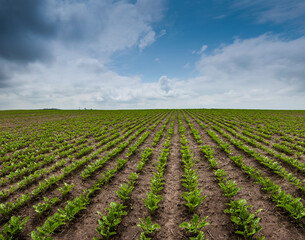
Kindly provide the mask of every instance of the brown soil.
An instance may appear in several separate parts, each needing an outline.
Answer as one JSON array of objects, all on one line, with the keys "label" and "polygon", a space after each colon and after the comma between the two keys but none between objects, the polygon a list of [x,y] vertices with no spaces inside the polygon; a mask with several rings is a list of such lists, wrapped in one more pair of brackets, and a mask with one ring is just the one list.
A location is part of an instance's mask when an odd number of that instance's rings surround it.
[{"label": "brown soil", "polygon": [[[81,168],[74,171],[68,176],[64,178],[64,180],[58,182],[58,183],[37,199],[34,199],[20,209],[15,212],[19,215],[23,217],[30,216],[27,226],[23,232],[22,236],[26,238],[30,238],[30,232],[36,228],[37,226],[41,226],[48,216],[52,215],[56,212],[58,208],[61,208],[65,206],[67,200],[71,200],[80,194],[85,189],[89,187],[99,178],[101,171],[106,171],[114,167],[117,158],[123,158],[128,151],[128,147],[135,142],[142,134],[140,134],[136,139],[132,140],[129,145],[123,152],[118,154],[113,160],[109,160],[104,166],[103,168],[96,172],[89,178],[85,181],[83,181],[80,175],[85,166],[82,166]],[[38,204],[41,200],[45,196],[49,198],[58,197],[60,198],[60,193],[56,189],[61,186],[63,186],[64,182],[69,184],[74,183],[75,185],[72,192],[64,199],[51,209],[48,213],[49,214],[39,218],[37,214],[32,206]],[[147,142],[151,142],[153,133],[158,130],[158,126],[150,135],[146,141]],[[105,155],[111,150],[102,153],[98,156],[99,158]],[[29,192],[38,185],[27,188]],[[145,142],[139,147],[141,148],[145,147]],[[22,194],[18,191],[18,196],[14,196],[14,199]],[[135,157],[134,155],[130,160],[134,159]],[[162,120],[158,125],[162,124]],[[94,223],[97,224],[97,219]],[[128,166],[129,161],[126,165]]]},{"label": "brown soil", "polygon": [[[222,139],[223,141],[228,143],[231,145],[235,155],[242,155],[243,157],[244,162],[248,165],[261,170],[261,172],[264,176],[268,177],[272,180],[277,184],[281,186],[283,190],[284,190],[288,193],[292,194],[294,197],[298,197],[302,198],[303,204],[305,201],[305,193],[298,189],[294,186],[286,179],[282,177],[275,173],[267,167],[260,163],[253,157],[248,155],[236,147],[232,144],[231,144],[229,140],[221,135],[222,134],[217,133]],[[300,179],[303,179],[304,173],[303,173],[291,166],[280,161],[279,162],[282,166],[288,173],[290,172]],[[262,150],[254,147],[250,146],[252,148],[263,156],[267,156],[268,154]],[[237,138],[224,129],[223,130],[232,137]],[[268,156],[270,158],[275,160],[273,161],[279,161],[273,157]]]},{"label": "brown soil", "polygon": [[[147,197],[146,194],[150,189],[150,184],[151,178],[156,169],[155,168],[155,164],[157,164],[159,155],[162,151],[163,147],[163,143],[165,142],[166,133],[169,127],[172,117],[171,118],[165,128],[162,136],[158,144],[154,148],[153,155],[152,153],[151,159],[144,167],[137,181],[135,188],[131,194],[130,205],[131,206],[128,210],[128,215],[123,218],[118,230],[118,234],[113,239],[138,239],[141,232],[141,228],[136,225],[140,222],[139,218],[145,219],[149,214],[145,205],[142,199]],[[159,217],[156,216],[153,220],[154,224],[156,222],[155,219]]]},{"label": "brown soil", "polygon": [[[257,215],[261,218],[260,223],[263,228],[260,233],[268,239],[304,239],[305,233],[304,229],[300,228],[284,211],[279,208],[275,204],[266,193],[261,190],[259,185],[254,184],[254,180],[249,178],[241,169],[235,165],[219,147],[214,147],[214,155],[220,164],[219,167],[225,170],[228,175],[228,177],[236,182],[237,186],[243,188],[238,193],[236,197],[246,199],[248,203],[252,205],[251,211],[255,211],[259,209],[264,209]],[[205,139],[210,139],[209,142],[204,141],[204,144],[215,146],[215,143],[209,144],[212,140],[205,131],[201,131],[201,136]],[[195,121],[192,121],[198,130],[201,128]],[[241,152],[235,149],[233,154],[241,155]],[[250,157],[244,156],[245,163],[248,164],[249,158]],[[263,170],[261,174],[265,175]],[[230,239],[229,237],[224,239]]]},{"label": "brown soil", "polygon": [[[200,150],[199,145],[194,138],[191,132],[190,128],[183,117],[184,126],[187,130],[186,132],[186,136],[189,142],[190,149],[194,155],[194,159],[198,161],[194,166],[198,171],[199,176],[200,176],[198,184],[202,190],[202,194],[206,196],[203,202],[203,204],[198,210],[200,217],[208,216],[207,221],[211,223],[204,230],[206,238],[223,239],[235,239],[238,237],[234,234],[234,226],[231,221],[229,215],[225,215],[223,212],[226,208],[227,198],[223,196],[220,188],[218,184],[217,179],[213,171],[208,162],[203,155]],[[203,144],[209,145],[215,147],[215,144],[206,136],[201,134],[203,142]]]},{"label": "brown soil", "polygon": [[[186,114],[200,134],[204,144],[211,146],[220,168],[225,170],[229,178],[235,181],[238,187],[242,188],[233,199],[244,198],[251,205],[250,212],[263,209],[258,215],[262,229],[257,236],[264,236],[268,239],[295,239],[305,239],[305,230],[301,227],[282,209],[272,202],[269,194],[262,191],[260,186],[231,161],[229,157],[221,149],[190,115]],[[177,110],[174,128],[174,133],[171,140],[170,151],[164,176],[165,180],[164,188],[160,193],[163,198],[156,213],[152,218],[153,223],[158,223],[161,227],[156,233],[152,235],[152,239],[173,239],[177,240],[188,239],[189,235],[179,226],[182,222],[191,220],[192,215],[185,206],[182,194],[185,190],[181,184],[181,178],[183,174],[183,169],[181,161],[179,128]],[[229,199],[223,196],[215,175],[207,160],[201,152],[200,146],[194,138],[187,123],[182,115],[183,124],[186,128],[186,136],[191,151],[197,161],[194,166],[199,174],[198,186],[206,197],[203,202],[195,211],[201,218],[208,216],[207,220],[210,224],[202,229],[206,238],[214,240],[229,239],[243,239],[238,235],[234,233],[235,229],[229,215],[223,212]],[[74,199],[86,189],[91,187],[99,178],[101,173],[114,167],[118,158],[123,158],[128,151],[128,147],[134,143],[142,134],[135,138],[125,150],[110,160],[100,169],[94,173],[91,177],[84,181],[80,175],[85,166],[74,171],[57,184],[36,199],[32,199],[29,203],[11,214],[23,217],[31,216],[19,239],[31,239],[30,233],[44,223],[47,218],[66,205],[66,201]],[[161,120],[159,124],[121,170],[115,176],[112,181],[103,187],[92,199],[86,210],[81,211],[72,222],[66,224],[58,229],[53,236],[54,240],[79,239],[85,240],[101,236],[96,232],[97,220],[101,218],[97,211],[104,214],[112,201],[120,202],[116,192],[122,183],[126,181],[130,173],[135,171],[136,164],[141,158],[142,150],[151,146],[155,134],[164,122],[168,113],[166,117]],[[167,135],[166,133],[170,123],[169,121],[158,144],[154,148],[153,153],[140,174],[126,209],[128,215],[123,217],[122,221],[117,230],[118,234],[111,239],[117,240],[121,239],[128,240],[139,239],[142,230],[137,226],[140,218],[146,218],[149,214],[142,199],[146,197],[146,193],[150,190],[150,181]],[[7,127],[7,131],[16,126],[21,126],[18,135],[27,129],[39,130],[39,124],[55,121],[62,121],[69,125],[79,119],[84,123],[83,128],[90,126],[90,122],[86,122],[86,115],[76,116],[72,115],[64,116],[54,114],[49,119],[47,114],[42,114],[37,117],[29,113],[24,119],[18,116],[11,122],[5,118],[0,118],[0,127]],[[217,133],[225,142],[229,143],[234,155],[242,155],[245,163],[261,170],[262,175],[270,178],[287,192],[296,197],[300,197],[305,203],[305,195],[284,179],[260,164],[252,157],[237,149],[224,137]],[[62,200],[52,207],[50,211],[40,218],[32,206],[41,202],[44,196],[49,198],[58,197]],[[38,185],[39,181],[23,190],[17,191],[6,199],[0,199],[0,202],[13,201],[22,194],[29,192]],[[75,185],[71,193],[63,199],[57,188],[66,183]],[[305,178],[304,174],[283,163],[283,167],[301,179]],[[243,123],[242,117],[235,117],[230,116],[224,121],[229,124],[233,121]],[[91,140],[95,152],[104,145],[97,148],[93,145],[99,143],[94,140],[93,135],[89,135],[87,140]],[[104,123],[99,121],[99,127],[109,125],[109,130],[117,124],[111,125],[111,119]],[[214,118],[212,114],[207,116],[206,121],[213,119],[217,121],[223,119],[220,115]],[[0,219],[0,231],[8,220]],[[152,115],[143,115],[141,119],[153,119]],[[98,159],[106,155],[111,149],[99,154]],[[261,150],[255,149],[260,153],[276,160]],[[134,120],[126,116],[122,121],[127,122]],[[123,125],[117,130],[120,134],[124,129]],[[246,119],[244,125],[253,125]],[[154,115],[162,119],[163,113]],[[55,174],[59,173],[61,169],[56,169]],[[87,132],[82,129],[82,135]],[[71,144],[76,139],[70,139]],[[243,129],[242,124],[237,127]],[[6,185],[0,189],[10,187]],[[255,128],[256,124],[251,127]]]},{"label": "brown soil", "polygon": [[[54,236],[54,239],[70,239],[71,237],[75,239],[92,239],[93,236],[98,237],[98,234],[95,229],[98,225],[97,222],[100,217],[101,216],[97,214],[97,210],[103,214],[106,214],[106,210],[109,206],[110,202],[117,201],[115,202],[120,202],[120,201],[115,192],[119,189],[120,185],[126,181],[131,172],[134,172],[138,161],[141,159],[141,150],[149,147],[155,134],[159,129],[165,119],[163,119],[150,135],[145,141],[139,148],[135,155],[131,156],[129,160],[124,167],[119,173],[115,175],[111,182],[101,189],[101,190],[92,200],[90,204],[74,222],[70,222],[61,228],[59,233]],[[115,162],[112,161],[111,167],[103,168],[103,172],[114,167]],[[117,157],[115,159],[122,157],[127,153],[128,149],[127,147],[126,150]],[[90,178],[92,182],[93,179]]]},{"label": "brown soil", "polygon": [[181,199],[182,191],[182,187],[180,181],[183,172],[181,164],[180,149],[180,140],[179,136],[178,127],[177,115],[176,115],[173,135],[171,141],[165,174],[164,173],[165,183],[164,188],[161,193],[163,199],[156,215],[153,219],[162,227],[155,235],[155,239],[182,239],[183,235],[179,225],[185,217],[185,213],[182,198]]}]

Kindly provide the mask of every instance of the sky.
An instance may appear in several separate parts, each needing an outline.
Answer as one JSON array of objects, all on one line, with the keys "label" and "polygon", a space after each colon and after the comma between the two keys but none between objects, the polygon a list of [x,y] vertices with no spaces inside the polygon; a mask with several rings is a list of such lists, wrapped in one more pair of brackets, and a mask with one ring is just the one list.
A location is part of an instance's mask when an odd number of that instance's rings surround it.
[{"label": "sky", "polygon": [[73,109],[139,109],[172,108],[225,108],[258,109],[305,109],[305,0],[191,0],[43,0],[0,0],[0,109],[33,109],[50,108]]}]

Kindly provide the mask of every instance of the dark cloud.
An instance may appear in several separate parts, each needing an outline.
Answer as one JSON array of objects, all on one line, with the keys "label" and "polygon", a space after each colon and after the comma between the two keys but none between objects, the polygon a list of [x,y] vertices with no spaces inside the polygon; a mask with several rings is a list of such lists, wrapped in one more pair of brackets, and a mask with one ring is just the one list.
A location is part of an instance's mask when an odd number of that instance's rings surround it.
[{"label": "dark cloud", "polygon": [[48,17],[47,10],[48,10],[47,6],[48,2],[39,0],[0,0],[0,58],[10,61],[30,62],[32,61],[45,59],[50,56],[47,49],[45,40],[54,37],[56,33],[56,24]]},{"label": "dark cloud", "polygon": [[0,88],[3,88],[7,86],[7,80],[6,82],[7,77],[6,73],[0,68]]}]

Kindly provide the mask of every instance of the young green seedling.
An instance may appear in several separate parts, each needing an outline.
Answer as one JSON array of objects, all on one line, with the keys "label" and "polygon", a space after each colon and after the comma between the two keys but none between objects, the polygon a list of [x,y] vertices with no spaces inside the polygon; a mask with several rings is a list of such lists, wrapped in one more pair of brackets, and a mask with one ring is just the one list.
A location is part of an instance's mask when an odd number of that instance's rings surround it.
[{"label": "young green seedling", "polygon": [[64,183],[64,186],[57,189],[59,191],[60,191],[63,197],[67,195],[72,189],[72,187],[73,189],[75,185],[73,184],[70,185],[66,183]]},{"label": "young green seedling", "polygon": [[39,215],[40,216],[42,216],[43,213],[51,208],[54,203],[55,205],[55,203],[60,201],[60,199],[56,197],[56,198],[49,199],[46,197],[44,197],[44,199],[45,203],[38,203],[37,205],[33,205],[33,206],[35,210]]},{"label": "young green seedling", "polygon": [[[200,233],[202,228],[210,224],[205,220],[208,218],[207,216],[205,217],[200,221],[199,216],[196,214],[194,214],[192,219],[190,223],[188,222],[183,222],[178,226],[189,232],[193,234],[198,236]],[[203,234],[202,232],[201,236]],[[204,235],[203,236],[204,238]]]},{"label": "young green seedling", "polygon": [[145,221],[143,219],[139,218],[140,222],[140,223],[136,225],[140,227],[141,227],[143,231],[141,235],[143,234],[147,237],[148,236],[154,232],[161,227],[157,224],[153,224],[151,220],[151,218],[152,217],[148,216]]},{"label": "young green seedling", "polygon": [[153,215],[158,208],[159,207],[158,204],[162,199],[163,198],[159,195],[157,195],[150,191],[150,192],[147,193],[147,199],[143,199],[144,202],[146,207],[149,209],[150,214],[152,214]]},{"label": "young green seedling", "polygon": [[12,216],[8,223],[4,225],[3,230],[4,236],[1,232],[0,235],[0,239],[7,240],[12,240],[17,239],[18,236],[20,232],[24,229],[27,222],[29,218],[29,216],[25,217],[21,222],[21,218],[20,216],[16,217],[17,216]]},{"label": "young green seedling", "polygon": [[195,208],[200,205],[206,196],[201,196],[201,194],[202,190],[199,190],[197,187],[194,191],[188,192],[184,192],[182,196],[186,201],[185,205],[189,208],[191,212],[194,212]]},{"label": "young green seedling", "polygon": [[126,206],[122,205],[124,204],[119,204],[115,202],[111,202],[110,204],[110,208],[106,208],[107,211],[108,209],[108,215],[102,215],[99,211],[98,214],[103,217],[97,221],[99,225],[96,229],[97,232],[102,235],[103,238],[108,239],[112,236],[116,234],[116,229],[117,225],[121,222],[121,218],[123,215],[127,215],[127,212],[123,211],[123,210]]},{"label": "young green seedling", "polygon": [[129,186],[129,184],[125,183],[124,184],[123,183],[118,191],[116,191],[116,192],[119,198],[124,202],[126,202],[129,198],[130,200],[130,196],[129,196],[132,191],[134,187],[135,186]]},{"label": "young green seedling", "polygon": [[243,236],[247,239],[252,239],[253,235],[260,231],[262,227],[257,225],[259,224],[260,218],[256,217],[255,215],[261,211],[263,210],[261,209],[258,210],[254,213],[248,213],[247,209],[251,207],[251,205],[246,206],[247,202],[245,199],[240,199],[235,201],[231,201],[227,204],[231,208],[223,210],[226,213],[230,213],[232,222],[236,225],[236,229],[235,233],[239,234]]}]

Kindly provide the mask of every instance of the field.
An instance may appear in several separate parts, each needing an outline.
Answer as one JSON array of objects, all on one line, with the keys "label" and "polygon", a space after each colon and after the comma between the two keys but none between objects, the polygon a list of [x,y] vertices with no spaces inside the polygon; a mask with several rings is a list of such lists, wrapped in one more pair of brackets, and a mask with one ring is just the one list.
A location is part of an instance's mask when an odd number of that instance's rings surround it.
[{"label": "field", "polygon": [[130,110],[110,111],[88,110],[50,110],[0,111],[0,239],[76,239],[197,239],[295,239],[305,239],[305,179],[305,111],[233,110],[199,109],[183,110]]}]

